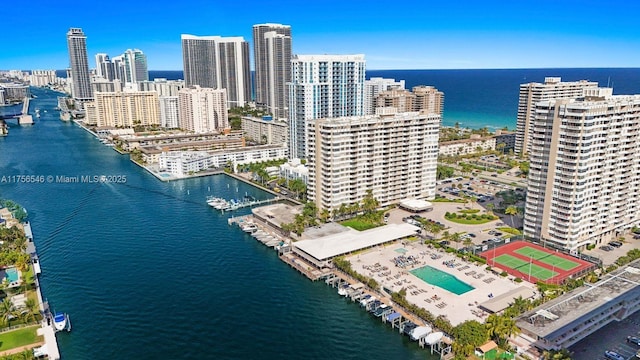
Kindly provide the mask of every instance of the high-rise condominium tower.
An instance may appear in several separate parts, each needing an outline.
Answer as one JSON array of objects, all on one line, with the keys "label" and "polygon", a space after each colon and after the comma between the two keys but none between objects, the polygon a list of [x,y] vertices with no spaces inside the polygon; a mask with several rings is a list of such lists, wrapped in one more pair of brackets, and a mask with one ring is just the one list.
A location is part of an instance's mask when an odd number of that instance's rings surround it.
[{"label": "high-rise condominium tower", "polygon": [[640,223],[640,124],[640,95],[613,95],[610,88],[584,89],[585,96],[577,99],[553,99],[536,103],[531,124],[531,133],[529,157],[530,165],[524,220],[524,235],[573,250],[584,248],[588,244],[596,244],[609,241]]},{"label": "high-rise condominium tower", "polygon": [[182,129],[199,133],[205,133],[209,132],[220,131],[229,127],[227,108],[226,92],[222,89],[202,88],[196,85],[188,88],[184,88],[178,92],[178,102],[179,124]]},{"label": "high-rise condominium tower", "polygon": [[519,99],[516,130],[516,138],[515,153],[520,154],[530,153],[531,148],[531,139],[532,135],[531,130],[533,120],[535,117],[535,104],[540,101],[552,99],[574,98],[582,96],[583,89],[588,88],[598,88],[598,83],[584,80],[572,82],[562,82],[560,77],[546,77],[544,83],[536,83],[534,82],[520,85]]},{"label": "high-rise condominium tower", "polygon": [[288,85],[289,90],[290,158],[306,158],[306,122],[312,119],[331,118],[363,115],[363,106],[365,71],[365,62],[364,55],[298,55],[292,57],[292,80]]},{"label": "high-rise condominium tower", "polygon": [[228,106],[235,107],[241,107],[250,101],[251,91],[249,57],[249,44],[241,37],[197,36],[184,34],[181,36],[182,42],[184,73],[186,87],[197,85],[204,88],[226,89]]},{"label": "high-rise condominium tower", "polygon": [[405,199],[418,198],[434,199],[436,192],[436,176],[440,115],[432,113],[405,112],[396,114],[309,120],[307,123],[309,155],[307,164],[309,168],[308,197],[320,209],[333,210],[338,208],[343,204],[359,203],[370,189],[382,208]]},{"label": "high-rise condominium tower", "polygon": [[364,87],[365,91],[364,98],[364,115],[370,115],[375,114],[375,107],[376,99],[379,93],[385,91],[397,89],[405,89],[405,80],[396,81],[395,79],[391,79],[379,77],[373,77],[368,80],[365,80]]},{"label": "high-rise condominium tower", "polygon": [[72,80],[72,98],[80,100],[91,100],[93,97],[90,81],[90,76],[86,43],[86,37],[81,28],[70,28],[67,34],[67,41]]},{"label": "high-rise condominium tower", "polygon": [[136,83],[142,81],[148,81],[149,79],[148,71],[147,66],[147,59],[145,54],[141,50],[137,49],[127,49],[123,55],[124,60],[125,72],[125,78],[124,82],[131,83]]},{"label": "high-rise condominium tower", "polygon": [[255,87],[256,105],[265,107],[276,119],[283,119],[288,117],[288,92],[286,84],[291,80],[291,56],[292,52],[291,37],[291,29],[289,25],[275,24],[259,24],[253,26],[254,59],[255,65]]}]

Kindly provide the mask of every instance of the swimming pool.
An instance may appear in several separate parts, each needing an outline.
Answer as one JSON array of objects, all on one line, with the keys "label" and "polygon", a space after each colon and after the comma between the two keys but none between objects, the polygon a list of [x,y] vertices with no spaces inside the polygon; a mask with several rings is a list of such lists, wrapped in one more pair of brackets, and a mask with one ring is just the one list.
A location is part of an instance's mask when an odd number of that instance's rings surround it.
[{"label": "swimming pool", "polygon": [[16,268],[9,268],[5,269],[5,280],[6,278],[8,282],[15,282],[19,280],[19,276],[18,271]]},{"label": "swimming pool", "polygon": [[410,273],[424,281],[432,285],[434,285],[444,289],[457,295],[463,294],[474,289],[475,288],[463,282],[452,275],[429,266],[423,266],[423,267],[411,270]]}]

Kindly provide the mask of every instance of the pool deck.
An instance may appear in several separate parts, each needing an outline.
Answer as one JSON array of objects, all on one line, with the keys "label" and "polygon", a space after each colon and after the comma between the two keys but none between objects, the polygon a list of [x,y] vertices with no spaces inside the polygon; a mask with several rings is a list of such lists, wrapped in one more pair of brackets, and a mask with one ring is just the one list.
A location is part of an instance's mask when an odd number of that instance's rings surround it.
[{"label": "pool deck", "polygon": [[[480,266],[465,262],[454,255],[439,251],[417,242],[405,244],[397,243],[384,247],[380,247],[347,258],[351,263],[353,269],[363,275],[373,278],[383,286],[396,291],[405,287],[407,300],[429,311],[435,315],[445,315],[454,326],[467,320],[476,320],[483,322],[489,314],[477,306],[489,299],[489,293],[495,297],[523,286],[528,287],[535,290],[535,285],[525,282],[517,283],[486,270],[486,265]],[[450,274],[476,288],[461,295],[456,295],[442,288],[426,283],[408,271],[427,265]],[[417,264],[403,268],[396,266],[392,259],[400,255],[408,256],[412,255],[419,260]],[[376,263],[388,270],[372,271],[364,267],[373,267]],[[449,267],[442,262],[453,261],[459,265],[453,268]],[[396,252],[400,248],[404,248],[409,251],[403,254]],[[431,260],[433,254],[441,255],[439,259]],[[489,283],[485,282],[490,278],[494,279]]]}]

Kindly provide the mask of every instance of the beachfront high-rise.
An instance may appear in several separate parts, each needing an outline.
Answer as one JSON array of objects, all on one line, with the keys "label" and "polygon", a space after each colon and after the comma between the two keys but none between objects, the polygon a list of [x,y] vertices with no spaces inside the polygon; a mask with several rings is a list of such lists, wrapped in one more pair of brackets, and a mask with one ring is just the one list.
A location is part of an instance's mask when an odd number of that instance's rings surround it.
[{"label": "beachfront high-rise", "polygon": [[380,92],[385,91],[396,89],[405,89],[405,80],[396,81],[395,79],[390,79],[379,77],[373,77],[368,80],[365,80],[364,87],[364,115],[370,115],[375,114],[375,104],[377,96]]},{"label": "beachfront high-rise", "polygon": [[229,128],[229,122],[228,120],[226,91],[222,89],[203,88],[196,85],[195,86],[183,88],[178,93],[178,115],[180,129],[196,132],[194,133],[206,133],[220,131]]},{"label": "beachfront high-rise", "polygon": [[289,147],[291,158],[306,158],[306,122],[313,119],[332,118],[363,115],[363,107],[365,72],[365,62],[364,55],[297,55],[292,57],[292,81],[288,84],[289,94],[289,122],[290,126]]},{"label": "beachfront high-rise", "polygon": [[536,103],[533,113],[535,117],[531,119],[528,186],[524,218],[524,235],[573,250],[581,249],[588,244],[596,244],[616,239],[621,234],[640,224],[640,131],[640,95],[611,95],[613,90],[606,88],[583,89],[587,96],[576,99],[553,99]]},{"label": "beachfront high-rise", "polygon": [[272,114],[275,119],[286,119],[288,115],[288,94],[287,83],[291,81],[291,58],[292,54],[291,33],[291,27],[287,25],[266,23],[254,25],[253,30],[255,77],[255,100],[257,105],[265,108]]},{"label": "beachfront high-rise", "polygon": [[86,42],[86,37],[81,28],[70,28],[67,34],[67,41],[72,81],[72,98],[82,101],[91,100],[93,96],[91,85]]},{"label": "beachfront high-rise", "polygon": [[531,142],[532,134],[531,130],[535,116],[535,106],[537,102],[545,100],[556,99],[567,99],[581,97],[583,89],[590,88],[598,88],[598,83],[584,80],[569,82],[562,82],[560,77],[546,77],[543,83],[532,82],[520,85],[516,130],[516,137],[515,154],[528,154],[531,150]]},{"label": "beachfront high-rise", "polygon": [[444,93],[432,86],[416,86],[410,91],[403,89],[392,89],[379,92],[374,101],[373,108],[390,107],[395,108],[398,112],[413,111],[421,111],[443,115],[444,105]]},{"label": "beachfront high-rise", "polygon": [[242,107],[251,100],[251,90],[249,56],[249,44],[241,37],[199,36],[181,34],[185,83],[187,87],[197,85],[203,88],[226,89],[229,107]]},{"label": "beachfront high-rise", "polygon": [[440,115],[431,113],[407,112],[384,115],[375,115],[311,120],[307,121],[309,155],[307,165],[309,169],[308,197],[320,209],[334,210],[345,204],[352,204],[361,201],[370,189],[382,208],[406,199],[434,199],[436,192],[436,176]]}]

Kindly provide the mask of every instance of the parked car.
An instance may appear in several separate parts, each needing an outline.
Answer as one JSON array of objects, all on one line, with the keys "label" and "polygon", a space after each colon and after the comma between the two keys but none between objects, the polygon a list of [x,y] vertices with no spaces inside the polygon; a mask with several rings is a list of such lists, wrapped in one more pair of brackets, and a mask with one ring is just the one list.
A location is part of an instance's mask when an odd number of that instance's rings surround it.
[{"label": "parked car", "polygon": [[632,343],[638,346],[640,346],[640,338],[639,338],[635,336],[628,336],[627,338],[627,342]]},{"label": "parked car", "polygon": [[468,236],[472,238],[475,238],[477,236],[475,234],[471,233],[469,233]]},{"label": "parked car", "polygon": [[498,175],[494,173],[495,174],[491,174],[491,177],[497,177]]},{"label": "parked car", "polygon": [[613,247],[607,245],[603,245],[598,248],[604,251],[612,251],[613,249]]},{"label": "parked car", "polygon": [[627,359],[620,354],[614,351],[608,350],[604,352],[604,354],[607,359],[614,360],[625,360]]},{"label": "parked car", "polygon": [[623,244],[621,242],[617,241],[612,241],[608,243],[608,245],[618,248],[622,246]]},{"label": "parked car", "polygon": [[634,235],[633,238],[636,239],[640,239],[640,234],[636,234],[638,235]]},{"label": "parked car", "polygon": [[441,241],[438,243],[443,246],[446,246],[450,245],[450,242],[445,240]]}]

